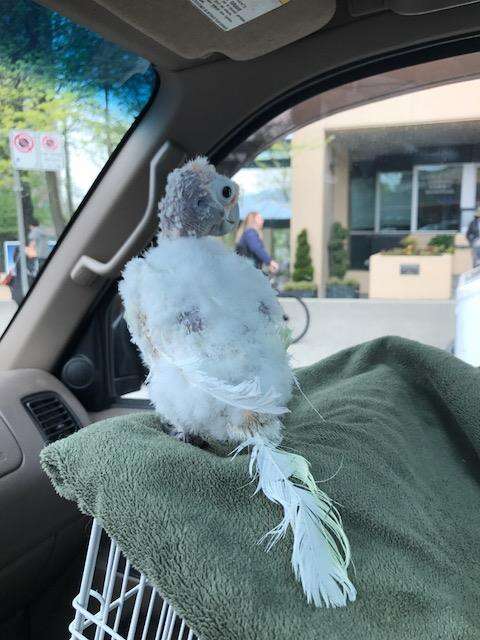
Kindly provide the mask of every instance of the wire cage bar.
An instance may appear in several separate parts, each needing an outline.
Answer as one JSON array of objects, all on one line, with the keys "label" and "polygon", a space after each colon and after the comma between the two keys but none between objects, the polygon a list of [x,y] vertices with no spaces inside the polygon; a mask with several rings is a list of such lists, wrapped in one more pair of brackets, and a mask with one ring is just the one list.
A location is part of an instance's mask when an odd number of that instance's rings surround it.
[{"label": "wire cage bar", "polygon": [[[123,554],[115,540],[108,538],[98,521],[94,519],[90,536],[79,594],[72,600],[76,615],[69,626],[70,640],[199,640],[173,608],[148,581],[144,574],[135,570]],[[102,560],[103,541],[107,543],[108,551],[106,562]]]}]

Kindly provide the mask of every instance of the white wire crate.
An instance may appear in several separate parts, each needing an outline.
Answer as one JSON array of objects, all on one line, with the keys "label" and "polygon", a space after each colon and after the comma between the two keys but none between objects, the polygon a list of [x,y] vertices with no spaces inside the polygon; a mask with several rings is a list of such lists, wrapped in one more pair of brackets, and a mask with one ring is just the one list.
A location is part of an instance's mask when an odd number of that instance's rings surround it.
[{"label": "white wire crate", "polygon": [[105,567],[101,567],[100,543],[103,531],[98,521],[94,519],[90,536],[79,594],[72,600],[76,615],[69,627],[72,640],[198,640],[186,623],[148,581],[144,575],[133,568],[114,540],[110,539],[108,556]]}]

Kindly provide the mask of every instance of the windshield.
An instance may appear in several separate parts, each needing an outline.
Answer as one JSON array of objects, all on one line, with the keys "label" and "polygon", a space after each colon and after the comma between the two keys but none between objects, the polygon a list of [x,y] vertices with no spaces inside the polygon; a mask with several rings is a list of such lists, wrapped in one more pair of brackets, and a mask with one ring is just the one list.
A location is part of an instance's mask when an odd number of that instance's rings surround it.
[{"label": "windshield", "polygon": [[2,35],[0,42],[0,335],[38,274],[68,222],[102,168],[151,96],[156,85],[156,75],[149,62],[125,50],[53,11],[27,0],[3,0],[0,12],[0,27]]}]

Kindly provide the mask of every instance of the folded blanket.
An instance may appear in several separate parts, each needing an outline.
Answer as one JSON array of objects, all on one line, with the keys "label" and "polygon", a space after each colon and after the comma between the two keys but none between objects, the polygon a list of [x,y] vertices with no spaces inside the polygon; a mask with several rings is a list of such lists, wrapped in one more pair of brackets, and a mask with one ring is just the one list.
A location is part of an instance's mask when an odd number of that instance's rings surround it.
[{"label": "folded blanket", "polygon": [[480,423],[480,372],[443,351],[391,336],[346,350],[297,373],[303,390],[325,419],[323,423],[299,393],[292,400],[286,423],[286,443],[311,461],[313,474],[338,503],[352,547],[358,600],[344,609],[316,609],[308,604],[290,569],[291,540],[287,538],[268,553],[255,542],[281,519],[280,509],[260,495],[253,496],[253,486],[247,483],[247,456],[225,457],[225,449],[204,450],[179,442],[163,433],[161,421],[153,414],[136,414],[102,421],[43,449],[42,462],[59,494],[77,502],[83,512],[96,516],[132,561],[171,602],[203,640],[345,640],[478,639],[480,632],[480,565],[478,547],[480,532]]}]

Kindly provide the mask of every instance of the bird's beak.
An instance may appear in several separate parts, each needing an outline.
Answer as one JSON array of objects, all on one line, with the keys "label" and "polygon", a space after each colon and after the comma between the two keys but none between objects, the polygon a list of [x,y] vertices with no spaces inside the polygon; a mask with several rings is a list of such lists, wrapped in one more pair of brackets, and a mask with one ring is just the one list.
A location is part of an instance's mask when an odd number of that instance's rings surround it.
[{"label": "bird's beak", "polygon": [[235,189],[235,193],[233,198],[229,206],[226,210],[225,217],[226,221],[235,226],[238,222],[239,218],[239,188],[237,184],[233,183]]},{"label": "bird's beak", "polygon": [[239,218],[239,208],[238,201],[235,200],[225,213],[225,221],[234,227],[235,227],[238,222]]}]

